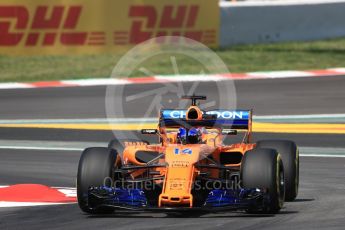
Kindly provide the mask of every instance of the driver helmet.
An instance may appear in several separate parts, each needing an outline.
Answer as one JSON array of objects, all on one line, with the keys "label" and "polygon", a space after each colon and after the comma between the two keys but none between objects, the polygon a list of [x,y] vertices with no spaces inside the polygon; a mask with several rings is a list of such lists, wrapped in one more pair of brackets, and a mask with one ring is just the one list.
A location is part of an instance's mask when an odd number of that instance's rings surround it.
[{"label": "driver helmet", "polygon": [[187,133],[185,128],[179,128],[177,135],[177,142],[181,144],[186,144]]},{"label": "driver helmet", "polygon": [[188,132],[187,139],[188,137],[188,143],[193,144],[203,143],[202,142],[202,133],[200,129],[198,128],[191,128]]}]

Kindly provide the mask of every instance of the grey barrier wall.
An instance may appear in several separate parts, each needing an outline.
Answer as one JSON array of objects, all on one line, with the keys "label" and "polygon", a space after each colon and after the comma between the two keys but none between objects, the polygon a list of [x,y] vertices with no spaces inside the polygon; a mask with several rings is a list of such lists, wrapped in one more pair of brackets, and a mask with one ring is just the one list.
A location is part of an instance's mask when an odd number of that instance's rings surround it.
[{"label": "grey barrier wall", "polygon": [[223,47],[236,44],[244,44],[265,43],[289,41],[298,41],[313,40],[345,36],[345,1],[329,1],[318,2],[302,1],[297,2],[259,3],[220,3],[221,18],[220,35],[220,46]]}]

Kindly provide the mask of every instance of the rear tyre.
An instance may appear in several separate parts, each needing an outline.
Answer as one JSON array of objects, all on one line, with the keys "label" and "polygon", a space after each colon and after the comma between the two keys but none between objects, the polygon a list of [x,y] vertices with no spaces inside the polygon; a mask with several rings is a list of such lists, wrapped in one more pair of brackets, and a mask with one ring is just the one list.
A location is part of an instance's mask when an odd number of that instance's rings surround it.
[{"label": "rear tyre", "polygon": [[299,152],[297,147],[295,143],[291,141],[281,140],[264,140],[257,142],[257,148],[269,148],[277,150],[278,153],[280,153],[284,165],[285,185],[285,201],[294,201],[298,194],[299,182]]},{"label": "rear tyre", "polygon": [[270,214],[278,213],[283,206],[285,197],[284,178],[284,173],[283,164],[280,155],[276,150],[270,149],[255,149],[245,153],[242,162],[241,166],[241,170],[242,186],[247,189],[259,188],[260,189],[267,189],[269,197],[269,202],[264,202],[264,206],[262,209],[258,209],[255,207],[250,208],[247,212],[254,213],[272,213]]},{"label": "rear tyre", "polygon": [[108,207],[93,209],[88,205],[88,191],[89,187],[93,186],[97,187],[102,185],[111,186],[112,180],[109,179],[113,177],[112,176],[114,167],[117,154],[115,151],[110,151],[108,148],[96,147],[84,149],[79,162],[77,178],[77,193],[78,203],[81,210],[87,213],[94,214],[101,214],[112,213],[113,209]]}]

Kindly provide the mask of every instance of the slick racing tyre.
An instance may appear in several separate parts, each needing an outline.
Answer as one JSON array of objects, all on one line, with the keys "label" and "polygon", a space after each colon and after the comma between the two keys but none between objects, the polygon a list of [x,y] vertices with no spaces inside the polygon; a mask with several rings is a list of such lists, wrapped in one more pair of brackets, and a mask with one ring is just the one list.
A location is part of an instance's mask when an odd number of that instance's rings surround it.
[{"label": "slick racing tyre", "polygon": [[104,213],[112,213],[113,209],[109,208],[105,208],[93,209],[88,206],[88,190],[90,186],[98,187],[104,185],[111,186],[111,180],[108,178],[112,178],[113,171],[117,154],[115,151],[110,151],[108,148],[96,147],[84,149],[79,162],[77,178],[77,193],[78,203],[81,210],[87,213],[93,214]]},{"label": "slick racing tyre", "polygon": [[285,195],[284,180],[284,174],[283,163],[280,156],[276,150],[270,149],[256,149],[246,152],[244,155],[241,166],[241,170],[242,186],[246,189],[251,189],[256,188],[263,189],[267,190],[269,197],[269,202],[264,202],[264,207],[259,209],[256,207],[252,207],[247,210],[247,212],[254,213],[272,213],[270,214],[278,213],[281,208],[283,207]]},{"label": "slick racing tyre", "polygon": [[275,149],[281,155],[284,167],[285,183],[285,201],[294,201],[298,194],[299,182],[299,154],[298,149],[295,143],[291,141],[279,140],[264,140],[257,142],[257,148],[268,148]]}]

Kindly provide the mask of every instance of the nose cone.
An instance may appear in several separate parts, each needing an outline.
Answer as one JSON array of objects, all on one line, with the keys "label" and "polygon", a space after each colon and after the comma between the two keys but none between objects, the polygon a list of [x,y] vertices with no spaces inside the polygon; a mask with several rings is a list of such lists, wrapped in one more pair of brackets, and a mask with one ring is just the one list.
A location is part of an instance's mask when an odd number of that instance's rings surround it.
[{"label": "nose cone", "polygon": [[200,150],[199,146],[188,145],[178,146],[180,145],[167,146],[165,159],[168,166],[165,181],[162,193],[159,198],[159,208],[163,205],[172,206],[176,206],[187,205],[192,207],[193,199],[191,192],[192,187],[195,176],[195,171],[194,164],[199,161]]}]

